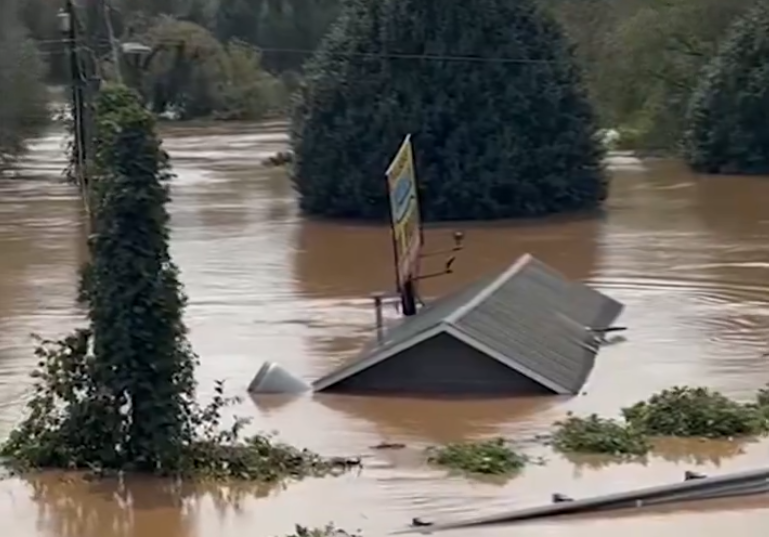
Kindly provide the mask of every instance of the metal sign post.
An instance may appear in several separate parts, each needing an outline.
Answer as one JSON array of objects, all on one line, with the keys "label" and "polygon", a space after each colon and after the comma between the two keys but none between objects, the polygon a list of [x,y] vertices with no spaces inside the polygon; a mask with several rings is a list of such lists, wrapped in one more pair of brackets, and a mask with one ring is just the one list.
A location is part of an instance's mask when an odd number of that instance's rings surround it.
[{"label": "metal sign post", "polygon": [[418,278],[419,264],[423,242],[423,234],[419,208],[411,135],[407,135],[395,157],[385,173],[390,209],[390,217],[393,243],[397,290],[400,296],[403,316],[411,316],[417,314],[417,297],[416,282]]}]

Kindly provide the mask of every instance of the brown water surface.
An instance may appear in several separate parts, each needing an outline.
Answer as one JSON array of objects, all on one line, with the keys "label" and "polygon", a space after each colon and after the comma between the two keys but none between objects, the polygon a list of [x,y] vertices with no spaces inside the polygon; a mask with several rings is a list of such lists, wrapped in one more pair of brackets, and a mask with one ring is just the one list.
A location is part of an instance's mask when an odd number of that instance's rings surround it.
[{"label": "brown water surface", "polygon": [[[11,536],[82,537],[187,537],[270,536],[288,533],[295,523],[320,526],[328,522],[382,536],[418,515],[430,518],[464,516],[544,502],[556,491],[578,496],[679,480],[686,469],[702,463],[704,473],[766,465],[767,444],[668,444],[645,464],[608,465],[598,458],[569,461],[532,442],[529,452],[547,457],[547,466],[533,466],[505,485],[475,482],[424,466],[420,449],[427,444],[501,434],[525,439],[547,432],[551,423],[569,411],[615,414],[618,408],[675,383],[707,385],[744,399],[769,380],[765,335],[769,332],[769,186],[767,178],[695,178],[675,162],[643,162],[617,155],[610,160],[614,181],[606,217],[525,225],[464,226],[466,245],[453,275],[424,282],[425,295],[438,296],[484,274],[499,271],[521,254],[529,251],[573,278],[588,281],[626,304],[627,341],[604,349],[583,396],[567,399],[448,402],[342,397],[249,401],[237,411],[254,416],[254,429],[279,431],[281,439],[329,454],[365,454],[368,469],[338,478],[306,481],[270,493],[243,486],[231,488],[176,487],[136,479],[126,483],[84,482],[59,474],[0,481],[0,514]],[[280,127],[217,125],[168,129],[165,140],[179,174],[174,184],[172,251],[191,299],[186,319],[202,363],[199,372],[202,399],[210,396],[214,379],[225,379],[231,392],[241,394],[263,360],[274,360],[306,379],[316,378],[350,355],[370,333],[373,317],[367,294],[391,287],[391,247],[386,229],[305,221],[297,215],[292,190],[282,171],[260,168],[260,159],[286,146]],[[37,141],[21,172],[29,179],[0,181],[0,433],[4,435],[18,419],[30,385],[28,375],[34,364],[30,332],[54,337],[83,321],[73,299],[83,248],[82,221],[75,192],[56,177],[63,165],[60,134],[54,133]],[[511,530],[522,536],[621,534],[628,536],[723,535],[738,528],[743,537],[764,535],[769,524],[769,500],[751,500],[692,506],[649,513],[527,525]],[[451,244],[451,227],[427,231],[430,249],[443,249]],[[369,447],[384,441],[407,443],[405,451],[374,451]],[[472,534],[503,535],[506,529],[472,530]]]}]

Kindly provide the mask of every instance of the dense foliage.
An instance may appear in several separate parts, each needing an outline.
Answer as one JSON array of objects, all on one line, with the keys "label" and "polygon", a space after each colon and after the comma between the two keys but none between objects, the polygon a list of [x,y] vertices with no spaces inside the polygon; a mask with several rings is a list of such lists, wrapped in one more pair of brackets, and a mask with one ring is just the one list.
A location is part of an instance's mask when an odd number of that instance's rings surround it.
[{"label": "dense foliage", "polygon": [[710,173],[738,173],[761,174],[769,173],[769,123],[766,116],[769,111],[769,70],[766,65],[769,54],[769,7],[763,1],[735,23],[731,33],[716,57],[709,64],[691,101],[688,113],[685,146],[685,157],[694,170]]},{"label": "dense foliage", "polygon": [[513,448],[502,437],[489,440],[480,442],[450,443],[444,446],[429,449],[428,462],[452,469],[474,474],[499,475],[508,475],[518,473],[530,459]]},{"label": "dense foliage", "polygon": [[14,159],[24,151],[26,138],[36,134],[48,121],[47,98],[46,89],[42,83],[43,65],[34,44],[28,37],[17,16],[17,4],[15,0],[0,0],[0,96],[0,172],[12,163]]},{"label": "dense foliage", "polygon": [[715,53],[731,21],[746,11],[756,0],[625,0],[618,2],[611,0],[544,0],[551,8],[577,46],[578,55],[586,71],[591,93],[605,125],[621,129],[622,145],[648,151],[677,151],[680,145],[684,124],[684,116],[691,93],[695,88],[702,68]]},{"label": "dense foliage", "polygon": [[[563,0],[537,0],[556,17],[575,46],[577,57],[585,73],[591,95],[605,127],[617,128],[622,132],[621,145],[643,150],[676,151],[680,147],[687,104],[698,80],[702,68],[715,54],[730,24],[752,6],[756,0]],[[110,18],[118,38],[133,40],[165,15],[201,26],[216,36],[223,46],[235,39],[262,50],[260,63],[293,88],[302,67],[337,16],[343,0],[111,0]],[[67,70],[56,22],[57,3],[44,0],[25,0],[19,5],[23,20],[46,53],[50,63],[51,80],[65,81]],[[107,31],[103,27],[105,16],[98,8],[99,2],[87,2],[84,9],[92,37],[89,44],[102,57],[108,57]]]},{"label": "dense foliage", "polygon": [[566,420],[555,423],[557,428],[553,438],[553,445],[555,449],[568,453],[598,453],[616,456],[638,456],[647,454],[651,448],[651,444],[646,436],[639,430],[617,421],[598,417],[594,414],[584,418],[569,415]]},{"label": "dense foliage", "polygon": [[300,71],[303,64],[309,57],[308,51],[313,51],[321,40],[329,27],[338,15],[341,0],[219,0],[216,11],[215,32],[218,38],[224,42],[236,39],[264,48],[264,66],[273,72]]},{"label": "dense foliage", "polygon": [[3,454],[20,466],[129,470],[163,474],[221,476],[269,481],[292,475],[298,476],[329,471],[333,465],[308,452],[276,444],[262,436],[241,440],[242,421],[237,419],[231,429],[222,430],[221,411],[228,403],[219,384],[212,404],[202,409],[196,405],[194,370],[197,360],[188,342],[182,316],[185,300],[168,248],[168,160],[155,133],[154,119],[133,91],[117,86],[103,89],[95,105],[96,127],[92,206],[93,217],[87,289],[90,329],[79,331],[59,342],[42,342],[36,353],[40,360],[35,376],[37,380],[28,415],[3,447]]},{"label": "dense foliage", "polygon": [[137,37],[138,41],[146,44],[155,50],[139,78],[139,83],[157,113],[173,111],[182,119],[209,116],[215,116],[221,119],[261,119],[271,114],[284,113],[288,102],[280,81],[261,68],[259,51],[244,42],[232,41],[223,45],[206,29],[196,24],[163,16]]},{"label": "dense foliage", "polygon": [[706,388],[674,387],[621,410],[625,422],[601,418],[595,415],[582,418],[570,415],[565,421],[557,422],[553,442],[555,448],[566,453],[599,453],[613,455],[643,455],[653,448],[649,438],[658,437],[725,439],[753,437],[769,433],[769,387],[759,390],[753,402],[743,403],[732,400],[720,393]]},{"label": "dense foliage", "polygon": [[[655,436],[697,437],[708,438],[723,438],[756,435],[769,431],[769,424],[759,404],[755,403],[744,404],[730,399],[722,394],[705,388],[674,387],[654,395],[647,401],[640,402],[622,411],[624,418],[634,427]],[[760,393],[757,402],[761,402]]]},{"label": "dense foliage", "polygon": [[483,219],[536,216],[596,208],[607,195],[607,185],[600,163],[603,151],[595,136],[598,128],[577,67],[558,25],[531,0],[482,0],[473,3],[430,0],[387,0],[380,2],[357,0],[346,3],[339,21],[327,37],[307,72],[307,83],[292,126],[292,141],[295,153],[294,180],[302,209],[308,213],[337,217],[383,218],[388,212],[382,174],[406,134],[413,134],[423,216],[428,220]]}]

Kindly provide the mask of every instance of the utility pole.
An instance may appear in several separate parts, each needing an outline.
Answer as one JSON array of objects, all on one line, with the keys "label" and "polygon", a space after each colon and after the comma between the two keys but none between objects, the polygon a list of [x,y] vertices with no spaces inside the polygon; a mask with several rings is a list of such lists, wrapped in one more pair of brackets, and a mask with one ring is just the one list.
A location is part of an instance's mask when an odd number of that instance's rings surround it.
[{"label": "utility pole", "polygon": [[80,187],[84,183],[86,158],[85,149],[85,137],[83,117],[84,96],[83,87],[83,75],[78,56],[79,35],[74,2],[70,0],[65,0],[64,7],[58,14],[60,27],[65,39],[70,75],[70,84],[71,108],[74,136],[74,160],[73,164],[75,177]]},{"label": "utility pole", "polygon": [[88,61],[84,61],[80,51],[84,46],[80,33],[81,28],[78,17],[76,7],[73,0],[64,0],[64,7],[58,14],[60,29],[65,39],[68,60],[70,71],[70,84],[71,106],[74,140],[73,154],[74,160],[72,164],[75,179],[80,190],[89,223],[91,218],[89,187],[89,162],[93,155],[93,132],[92,101],[96,79],[93,74],[94,70]]},{"label": "utility pole", "polygon": [[115,76],[118,83],[122,84],[123,82],[121,59],[119,45],[116,41],[111,17],[112,7],[108,0],[101,0],[101,7],[105,21],[105,25],[108,35],[115,72]]}]

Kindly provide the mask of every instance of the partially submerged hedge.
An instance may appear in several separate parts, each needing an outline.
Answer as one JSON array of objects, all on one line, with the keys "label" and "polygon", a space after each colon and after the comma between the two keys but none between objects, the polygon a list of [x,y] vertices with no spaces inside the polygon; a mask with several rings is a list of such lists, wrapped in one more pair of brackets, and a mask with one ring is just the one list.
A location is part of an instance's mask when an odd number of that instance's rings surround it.
[{"label": "partially submerged hedge", "polygon": [[650,450],[652,446],[650,441],[644,433],[631,426],[616,420],[608,419],[593,414],[585,418],[569,415],[565,421],[556,422],[557,430],[553,437],[553,447],[561,452],[584,453],[599,453],[621,457],[646,455]]},{"label": "partially submerged hedge", "polygon": [[478,442],[451,443],[444,446],[428,449],[428,459],[429,463],[472,474],[497,475],[511,475],[521,471],[530,460],[527,456],[518,452],[504,438],[494,438],[494,439]]},{"label": "partially submerged hedge", "polygon": [[769,422],[763,408],[758,402],[740,403],[729,398],[718,392],[705,388],[673,387],[621,411],[625,419],[632,426],[653,436],[720,438],[755,436],[769,432]]},{"label": "partially submerged hedge", "polygon": [[559,451],[570,453],[598,453],[623,456],[644,455],[652,449],[651,437],[664,437],[726,439],[753,437],[769,433],[769,387],[760,390],[752,402],[740,403],[708,388],[673,387],[622,410],[623,421],[601,418],[594,414],[585,418],[570,415],[566,420],[556,423],[553,445]]}]

